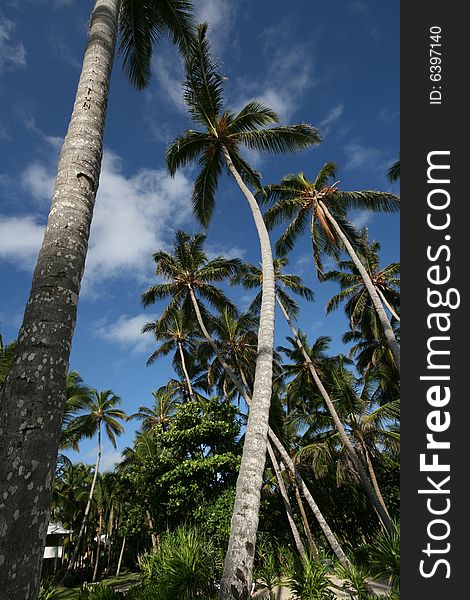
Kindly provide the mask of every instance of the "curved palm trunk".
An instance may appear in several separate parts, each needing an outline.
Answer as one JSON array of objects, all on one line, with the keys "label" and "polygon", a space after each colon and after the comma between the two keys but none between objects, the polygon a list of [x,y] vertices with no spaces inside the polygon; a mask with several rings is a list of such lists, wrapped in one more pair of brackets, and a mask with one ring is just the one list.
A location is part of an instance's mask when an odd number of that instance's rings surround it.
[{"label": "curved palm trunk", "polygon": [[283,462],[295,478],[302,494],[305,498],[318,522],[330,546],[337,557],[341,565],[345,567],[352,566],[342,549],[339,543],[322,514],[319,508],[297,469],[293,461],[273,431],[269,428],[269,437],[278,451]]},{"label": "curved palm trunk", "polygon": [[[151,537],[152,549],[152,553],[156,553],[158,549],[157,537],[155,533],[154,524],[149,510],[148,507],[145,510]],[[147,500],[145,503],[147,504]]]},{"label": "curved palm trunk", "polygon": [[126,535],[124,535],[122,542],[117,568],[115,578],[119,578],[122,563],[124,552],[126,541]]},{"label": "curved palm trunk", "polygon": [[[330,546],[340,562],[344,567],[350,564],[341,547],[338,541],[329,527],[320,510],[286,450],[271,428],[268,425],[268,435],[270,439],[279,451],[282,460],[295,479],[303,496],[304,496],[319,524]],[[234,372],[224,359],[207,329],[202,318],[196,297],[190,286],[190,295],[199,325],[204,336],[213,349],[219,361],[229,376],[236,388],[247,404],[250,408],[251,403],[251,399],[239,381]]]},{"label": "curved palm trunk", "polygon": [[371,481],[378,498],[387,513],[388,516],[390,516],[384,500],[380,489],[372,462],[370,454],[367,448],[364,445],[364,451],[366,459],[367,466],[370,478]]},{"label": "curved palm trunk", "polygon": [[313,538],[301,496],[295,477],[291,476],[291,482],[293,486],[303,526],[308,542],[310,551],[314,559],[318,559],[318,550]]},{"label": "curved palm trunk", "polygon": [[319,202],[332,226],[344,245],[360,274],[368,291],[382,326],[386,338],[394,358],[398,371],[400,371],[400,348],[388,318],[376,289],[371,280],[369,275],[346,236],[323,202]]},{"label": "curved palm trunk", "polygon": [[65,401],[65,386],[72,337],[76,320],[77,303],[87,250],[90,227],[101,167],[103,136],[107,104],[109,83],[114,57],[120,0],[97,0],[91,19],[89,37],[72,115],[61,153],[48,223],[35,270],[12,367],[3,389],[0,405],[0,482],[8,482],[1,490],[2,504],[0,522],[0,555],[6,557],[0,575],[0,590],[11,600],[29,600],[37,597],[48,522],[59,437]]},{"label": "curved palm trunk", "polygon": [[229,600],[235,597],[242,598],[249,596],[252,583],[252,573],[258,524],[262,479],[266,457],[267,435],[272,386],[272,363],[274,348],[275,280],[271,247],[268,233],[257,202],[237,171],[226,148],[222,147],[226,164],[250,206],[259,237],[262,261],[263,284],[258,337],[258,347],[253,394],[247,423],[241,463],[236,486],[236,495],[231,524],[231,531],[219,596],[220,600]]},{"label": "curved palm trunk", "polygon": [[188,372],[186,366],[182,345],[180,341],[177,342],[181,361],[183,370],[188,388],[189,395],[192,402],[194,399],[194,395]]},{"label": "curved palm trunk", "polygon": [[275,297],[293,334],[297,345],[308,365],[311,374],[332,418],[341,440],[344,445],[362,483],[369,499],[372,505],[377,512],[386,530],[391,534],[393,531],[393,526],[385,506],[380,501],[368,476],[362,461],[357,454],[345,430],[343,425],[329,396],[319,377],[317,372],[300,339],[297,331],[294,327],[286,310],[278,296]]},{"label": "curved palm trunk", "polygon": [[97,535],[97,542],[96,555],[94,569],[93,573],[92,582],[95,582],[96,580],[98,569],[100,555],[101,537],[102,520],[102,516],[100,513],[99,518],[99,523]]},{"label": "curved palm trunk", "polygon": [[288,520],[298,552],[303,560],[306,556],[306,551],[301,539],[300,534],[293,518],[292,510],[287,492],[278,463],[270,443],[268,441],[267,448],[274,470],[279,487],[280,492],[285,508]]},{"label": "curved palm trunk", "polygon": [[65,580],[77,558],[82,540],[86,527],[89,513],[91,508],[91,504],[98,474],[101,457],[101,436],[100,425],[98,431],[98,444],[97,459],[93,478],[82,522],[72,556],[62,579],[62,583]]},{"label": "curved palm trunk", "polygon": [[400,318],[396,312],[387,300],[385,296],[382,292],[377,286],[376,288],[377,292],[384,305],[389,311],[394,318],[399,322],[400,322]]}]

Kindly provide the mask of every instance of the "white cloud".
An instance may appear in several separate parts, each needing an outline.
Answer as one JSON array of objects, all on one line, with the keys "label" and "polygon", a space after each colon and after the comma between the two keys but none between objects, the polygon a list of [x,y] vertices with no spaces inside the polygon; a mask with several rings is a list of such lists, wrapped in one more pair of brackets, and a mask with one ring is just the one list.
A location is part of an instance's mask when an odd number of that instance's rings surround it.
[{"label": "white cloud", "polygon": [[330,126],[340,118],[344,111],[344,104],[339,104],[330,110],[322,121],[319,126],[320,131],[325,137],[330,129]]},{"label": "white cloud", "polygon": [[108,450],[106,447],[102,454],[100,465],[100,473],[106,472],[113,471],[117,463],[120,463],[122,459],[121,452],[115,449],[111,446]]},{"label": "white cloud", "polygon": [[[100,284],[107,280],[120,278],[132,278],[142,282],[147,280],[153,272],[152,253],[167,245],[175,229],[182,226],[191,214],[190,200],[191,192],[191,181],[180,171],[173,179],[165,169],[143,169],[129,177],[124,174],[120,157],[112,152],[105,150],[101,176],[92,225],[83,288],[85,295],[95,293]],[[0,256],[17,263],[21,268],[29,268],[40,244],[43,229],[32,215],[24,217],[2,217],[0,224],[2,228],[0,243]],[[22,184],[35,200],[50,201],[54,178],[52,170],[40,163],[34,162],[27,166],[22,175]]]},{"label": "white cloud", "polygon": [[35,162],[28,165],[21,175],[21,182],[24,188],[29,191],[33,198],[37,200],[50,200],[52,196],[54,184],[54,176],[46,168],[43,164]]},{"label": "white cloud", "polygon": [[0,14],[0,72],[8,70],[13,70],[26,67],[26,52],[23,43],[14,39],[15,24],[1,13]]},{"label": "white cloud", "polygon": [[218,52],[222,52],[227,40],[229,34],[233,26],[237,12],[237,8],[236,3],[231,0],[224,0],[222,3],[221,0],[199,0],[195,5],[195,14],[197,22],[201,23],[206,22],[209,24],[209,34],[213,47]]},{"label": "white cloud", "polygon": [[95,335],[107,341],[117,343],[120,347],[129,348],[136,352],[147,352],[154,344],[153,338],[149,333],[145,334],[141,333],[143,326],[148,322],[155,321],[159,316],[154,313],[142,313],[134,316],[130,316],[125,314],[120,316],[112,323],[108,321],[101,322],[95,329]]},{"label": "white cloud", "polygon": [[[159,52],[153,62],[153,70],[157,79],[158,83],[157,95],[165,99],[180,112],[186,113],[186,109],[183,98],[183,90],[182,83],[185,77],[182,61],[178,57],[173,47]],[[150,97],[154,96],[150,93]]]},{"label": "white cloud", "polygon": [[364,208],[363,210],[359,210],[356,214],[353,213],[350,218],[352,223],[356,228],[360,229],[370,224],[373,219],[373,212]]},{"label": "white cloud", "polygon": [[43,238],[44,231],[44,227],[37,222],[33,216],[15,217],[0,216],[0,259],[14,262],[19,268],[29,270],[33,267]]},{"label": "white cloud", "polygon": [[90,248],[86,264],[84,285],[91,285],[112,278],[130,276],[141,281],[145,280],[153,271],[152,254],[160,248],[165,247],[174,230],[188,219],[191,213],[190,205],[191,183],[181,171],[172,179],[165,169],[143,170],[128,178],[123,174],[120,158],[115,154],[109,151],[104,154],[103,165],[90,238]]}]

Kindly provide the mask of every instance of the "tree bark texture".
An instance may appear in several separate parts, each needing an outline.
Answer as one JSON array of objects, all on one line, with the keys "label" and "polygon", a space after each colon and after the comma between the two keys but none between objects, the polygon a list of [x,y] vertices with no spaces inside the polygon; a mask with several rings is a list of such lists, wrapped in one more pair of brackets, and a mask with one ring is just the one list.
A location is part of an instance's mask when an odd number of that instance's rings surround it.
[{"label": "tree bark texture", "polygon": [[357,255],[343,231],[329,211],[325,204],[319,201],[328,219],[341,240],[364,281],[365,286],[370,296],[382,326],[387,342],[390,348],[396,364],[398,371],[400,371],[400,347],[395,336],[394,332],[381,301],[367,271]]},{"label": "tree bark texture", "polygon": [[258,338],[258,346],[253,393],[247,424],[240,468],[236,486],[235,503],[231,523],[231,530],[219,595],[219,600],[248,600],[251,589],[262,482],[266,456],[268,423],[272,388],[272,363],[274,348],[275,278],[270,240],[259,206],[235,167],[226,148],[223,148],[226,164],[246,199],[250,207],[259,237],[262,262],[263,283]]},{"label": "tree bark texture", "polygon": [[90,227],[101,167],[104,128],[107,105],[109,83],[114,57],[120,0],[97,0],[91,18],[88,42],[72,115],[61,152],[52,203],[44,238],[35,270],[11,371],[3,389],[0,407],[0,590],[10,600],[28,600],[37,598],[46,535],[47,531],[59,437],[66,396],[65,391],[72,337],[76,320],[77,303],[87,250]]}]

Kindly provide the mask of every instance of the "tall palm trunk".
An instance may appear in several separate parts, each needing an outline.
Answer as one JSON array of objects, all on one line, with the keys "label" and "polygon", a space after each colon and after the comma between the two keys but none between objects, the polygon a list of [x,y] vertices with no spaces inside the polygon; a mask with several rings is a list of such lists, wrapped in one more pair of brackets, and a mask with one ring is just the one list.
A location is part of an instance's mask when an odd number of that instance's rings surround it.
[{"label": "tall palm trunk", "polygon": [[364,282],[366,288],[370,296],[382,326],[386,339],[389,345],[395,361],[398,371],[400,371],[400,347],[396,339],[394,332],[375,287],[367,271],[343,231],[334,218],[324,203],[320,201],[319,202],[331,224],[344,245],[361,276]]},{"label": "tall palm trunk", "polygon": [[187,369],[184,355],[182,345],[180,341],[177,342],[181,361],[182,367],[188,388],[189,395],[192,402],[194,399],[194,395],[193,390],[190,379]]},{"label": "tall palm trunk", "polygon": [[300,534],[294,520],[291,505],[280,469],[276,458],[270,443],[268,441],[267,448],[268,452],[278,483],[279,489],[286,511],[289,523],[298,552],[302,559],[306,557],[306,551],[301,539]]},{"label": "tall palm trunk", "polygon": [[88,42],[72,115],[61,153],[48,223],[35,270],[12,367],[3,389],[0,405],[0,481],[6,484],[1,490],[0,555],[4,557],[0,578],[0,590],[11,600],[28,600],[37,597],[48,522],[59,437],[65,401],[65,386],[72,337],[76,320],[77,303],[87,250],[90,227],[101,167],[103,136],[107,104],[109,83],[114,57],[120,0],[97,0],[91,18]]},{"label": "tall palm trunk", "polygon": [[[303,496],[304,496],[320,526],[330,546],[340,562],[344,566],[349,566],[350,564],[341,547],[338,541],[329,527],[326,521],[290,457],[280,441],[268,425],[268,434],[270,439],[279,451],[282,460],[295,479]],[[247,404],[250,408],[252,401],[238,379],[234,372],[224,359],[204,324],[197,300],[191,286],[190,293],[197,320],[203,334],[213,349],[220,363]]]},{"label": "tall palm trunk", "polygon": [[347,434],[331,399],[318,375],[316,370],[301,341],[297,331],[294,327],[290,318],[286,310],[278,296],[275,297],[293,334],[297,345],[307,363],[313,379],[326,405],[345,448],[351,461],[354,466],[372,505],[377,512],[381,520],[387,531],[391,534],[393,531],[393,525],[385,507],[380,501],[369,478],[362,461],[356,452]]},{"label": "tall palm trunk", "polygon": [[126,535],[124,535],[122,542],[117,568],[115,578],[119,578],[122,563],[124,552],[126,541]]},{"label": "tall palm trunk", "polygon": [[295,478],[291,474],[291,482],[294,488],[294,491],[302,522],[305,533],[309,546],[310,551],[312,554],[313,558],[318,559],[318,550],[312,535],[308,520],[303,503],[299,488]]},{"label": "tall palm trunk", "polygon": [[376,288],[377,292],[383,304],[389,311],[394,318],[399,322],[400,322],[400,318],[396,312],[387,300],[385,296],[382,292],[377,286]]},{"label": "tall palm trunk", "polygon": [[262,261],[263,284],[258,337],[258,347],[253,394],[247,423],[241,463],[237,481],[235,503],[232,516],[230,536],[219,596],[220,600],[229,600],[238,594],[239,598],[248,597],[252,583],[252,573],[258,524],[262,479],[266,457],[267,435],[272,386],[272,363],[274,348],[275,278],[270,240],[259,206],[235,167],[226,148],[222,147],[226,164],[250,206],[259,237]]},{"label": "tall palm trunk", "polygon": [[99,522],[97,534],[97,542],[96,555],[94,569],[93,573],[92,582],[95,582],[96,580],[98,569],[100,553],[101,539],[102,518],[102,514],[100,512],[99,518]]},{"label": "tall palm trunk", "polygon": [[101,424],[98,427],[97,459],[93,478],[89,493],[86,507],[84,513],[81,526],[79,532],[72,556],[62,579],[63,582],[71,570],[77,558],[84,533],[87,525],[88,517],[91,508],[91,504],[98,475],[101,458]]}]

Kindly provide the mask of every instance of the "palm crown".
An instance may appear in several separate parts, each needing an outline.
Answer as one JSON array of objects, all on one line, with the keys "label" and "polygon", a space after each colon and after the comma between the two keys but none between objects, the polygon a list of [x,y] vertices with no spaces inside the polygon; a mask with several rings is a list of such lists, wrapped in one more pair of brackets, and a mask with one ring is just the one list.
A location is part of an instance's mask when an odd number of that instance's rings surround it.
[{"label": "palm crown", "polygon": [[343,246],[340,238],[327,218],[325,206],[329,211],[354,247],[358,241],[358,236],[354,227],[347,219],[347,211],[353,208],[358,208],[370,210],[394,211],[398,210],[399,204],[398,197],[390,193],[370,190],[356,191],[343,191],[338,188],[338,182],[334,183],[336,172],[336,163],[328,162],[322,167],[313,181],[308,180],[303,173],[285,176],[279,184],[268,185],[258,194],[260,201],[267,201],[273,204],[265,213],[265,221],[269,229],[280,223],[289,220],[289,225],[281,236],[276,245],[277,252],[282,255],[292,250],[295,242],[309,225],[312,240],[314,261],[319,275],[323,274],[322,255],[326,254],[336,258]]},{"label": "palm crown", "polygon": [[192,290],[220,312],[227,308],[236,313],[236,308],[230,299],[217,287],[211,284],[234,276],[241,267],[242,262],[238,259],[230,259],[220,256],[209,261],[203,247],[206,236],[200,233],[192,236],[182,231],[177,231],[173,244],[173,253],[159,251],[154,254],[154,259],[156,266],[156,274],[162,276],[168,282],[151,286],[142,296],[142,301],[145,307],[152,304],[157,300],[170,298],[170,301],[159,320],[160,325],[172,318],[175,310],[181,308],[189,319],[193,313],[190,292]]},{"label": "palm crown", "polygon": [[190,115],[195,122],[203,127],[204,131],[188,130],[171,144],[166,153],[167,163],[172,175],[178,168],[198,159],[200,171],[193,188],[192,200],[195,213],[200,222],[206,227],[209,222],[215,205],[215,194],[224,162],[224,149],[227,151],[235,167],[245,182],[257,188],[260,188],[260,175],[242,157],[240,153],[241,145],[255,151],[276,153],[296,150],[306,148],[320,141],[317,129],[304,123],[292,126],[275,126],[278,122],[278,117],[273,111],[256,100],[250,102],[238,113],[223,109],[224,102],[223,89],[224,77],[212,60],[206,35],[207,23],[199,26],[190,58],[187,65],[187,76],[184,86],[184,99]]},{"label": "palm crown", "polygon": [[147,86],[151,77],[151,63],[153,44],[157,42],[166,34],[178,48],[183,56],[187,56],[195,32],[194,19],[192,15],[192,2],[185,0],[152,0],[148,3],[141,0],[121,0],[119,20],[119,53],[122,57],[123,67],[130,81],[138,90]]}]

